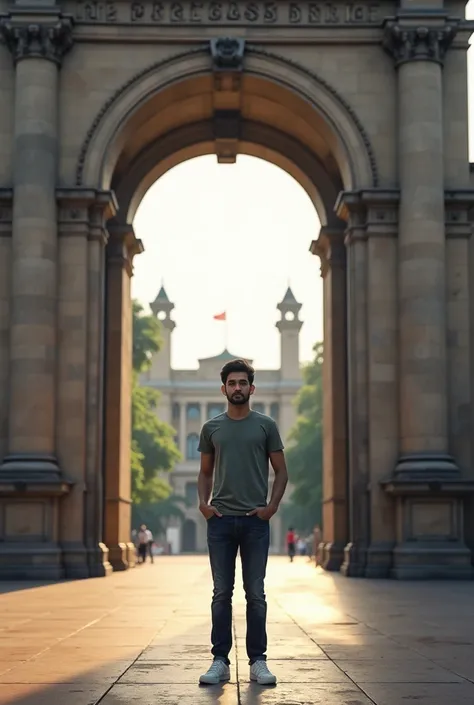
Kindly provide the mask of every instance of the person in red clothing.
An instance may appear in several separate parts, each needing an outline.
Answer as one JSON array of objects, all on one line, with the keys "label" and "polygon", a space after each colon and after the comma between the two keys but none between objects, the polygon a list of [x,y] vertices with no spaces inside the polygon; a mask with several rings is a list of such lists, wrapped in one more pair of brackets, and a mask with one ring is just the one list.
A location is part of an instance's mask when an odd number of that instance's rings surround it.
[{"label": "person in red clothing", "polygon": [[293,528],[291,526],[287,532],[286,538],[287,548],[288,555],[290,559],[290,562],[292,562],[295,555],[295,550],[296,536]]}]

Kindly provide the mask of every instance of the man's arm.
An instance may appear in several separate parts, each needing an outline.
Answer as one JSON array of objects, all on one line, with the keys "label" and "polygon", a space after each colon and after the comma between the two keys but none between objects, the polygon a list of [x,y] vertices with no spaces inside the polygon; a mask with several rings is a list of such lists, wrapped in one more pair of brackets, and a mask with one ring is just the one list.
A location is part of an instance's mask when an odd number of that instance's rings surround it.
[{"label": "man's arm", "polygon": [[269,520],[277,511],[284,494],[288,481],[288,476],[285,457],[283,450],[269,452],[269,459],[275,474],[270,501],[266,507],[262,507],[255,509],[248,513],[248,516],[257,515],[264,520]]},{"label": "man's arm", "polygon": [[214,453],[206,453],[202,452],[201,455],[200,471],[198,477],[198,485],[199,507],[200,510],[207,520],[213,513],[220,517],[221,515],[216,508],[209,504],[212,490],[214,467]]},{"label": "man's arm", "polygon": [[270,462],[275,473],[275,477],[269,504],[274,510],[274,514],[278,509],[279,505],[284,495],[288,481],[288,475],[285,457],[283,450],[279,451],[269,453]]}]

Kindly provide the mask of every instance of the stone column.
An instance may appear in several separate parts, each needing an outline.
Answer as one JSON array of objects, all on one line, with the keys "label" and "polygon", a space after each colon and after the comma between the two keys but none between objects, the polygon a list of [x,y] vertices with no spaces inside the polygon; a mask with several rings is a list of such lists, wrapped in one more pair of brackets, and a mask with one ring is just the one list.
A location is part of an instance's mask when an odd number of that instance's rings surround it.
[{"label": "stone column", "polygon": [[[455,35],[455,25],[447,24],[443,14],[417,15],[400,12],[396,20],[385,24],[385,48],[393,55],[398,72],[399,138],[398,142],[400,195],[398,247],[398,276],[400,415],[399,459],[393,476],[384,487],[397,498],[397,545],[394,550],[392,573],[394,577],[471,577],[470,556],[462,540],[462,504],[452,496],[455,483],[457,496],[470,489],[463,482],[454,459],[449,455],[448,424],[446,263],[443,126],[443,90],[442,67],[445,53]],[[413,489],[415,480],[419,484],[416,494]],[[436,503],[433,497],[436,486]]]},{"label": "stone column", "polygon": [[179,411],[180,409],[179,418],[179,449],[184,461],[186,458],[186,402],[181,400],[179,404]]},{"label": "stone column", "polygon": [[131,431],[132,351],[132,315],[130,281],[133,272],[132,263],[134,255],[143,251],[142,242],[136,239],[131,225],[108,227],[110,237],[107,247],[106,306],[105,396],[105,523],[104,540],[109,550],[109,558],[114,570],[124,570],[135,563],[135,549],[130,541],[131,523],[131,484],[130,465]]},{"label": "stone column", "polygon": [[63,501],[60,508],[60,540],[66,577],[73,578],[103,576],[112,570],[107,558],[107,551],[102,541],[102,505],[103,501],[101,444],[99,440],[101,436],[103,371],[102,366],[102,337],[105,269],[104,264],[104,251],[106,239],[104,220],[113,211],[113,200],[111,194],[84,189],[58,190],[59,212],[59,239],[58,326],[61,333],[58,344],[57,445],[58,460],[62,469],[74,482],[73,490]]},{"label": "stone column", "polygon": [[445,228],[443,158],[442,63],[446,49],[455,34],[451,26],[411,24],[401,16],[399,21],[386,24],[386,47],[394,57],[398,71],[399,123],[399,162],[400,198],[398,248],[399,270],[399,327],[400,385],[400,462],[419,463],[420,468],[433,468],[446,462],[447,440],[446,319]]},{"label": "stone column", "polygon": [[324,413],[323,426],[323,530],[322,565],[327,570],[340,570],[344,556],[344,549],[348,540],[347,470],[347,374],[346,257],[343,228],[323,226],[318,239],[311,244],[311,252],[321,257],[321,275],[324,281],[324,332],[323,377]]},{"label": "stone column", "polygon": [[[12,206],[12,192],[8,189],[0,189],[0,196],[0,389],[4,390],[8,389],[10,364],[9,357],[10,300],[11,274]],[[6,455],[8,447],[8,417],[9,407],[7,394],[0,394],[0,459]]]},{"label": "stone column", "polygon": [[[64,575],[59,544],[59,522],[58,499],[69,491],[71,483],[66,482],[58,466],[56,451],[57,300],[58,266],[56,188],[58,160],[58,70],[64,55],[72,45],[72,22],[57,11],[42,8],[36,17],[34,9],[25,12],[15,8],[9,16],[0,20],[0,31],[15,61],[15,91],[13,149],[13,203],[11,256],[9,389],[5,392],[8,396],[8,449],[0,469],[0,485],[4,496],[0,556],[0,576],[59,579]],[[22,487],[21,498],[15,497],[12,488]]]},{"label": "stone column", "polygon": [[207,402],[200,401],[200,418],[201,428],[205,422],[206,422],[208,418],[207,409]]},{"label": "stone column", "polygon": [[70,20],[45,13],[42,23],[34,24],[30,17],[23,24],[20,19],[2,20],[1,28],[5,39],[13,54],[16,66],[15,87],[14,184],[10,348],[10,394],[8,454],[1,469],[23,475],[47,473],[53,477],[59,473],[55,452],[56,364],[57,330],[57,238],[56,187],[58,152],[58,71],[62,58],[72,43]]},{"label": "stone column", "polygon": [[397,306],[397,224],[399,195],[397,191],[377,190],[360,194],[366,208],[367,259],[367,319],[368,361],[369,505],[370,523],[369,542],[364,576],[374,578],[384,578],[389,576],[392,560],[392,552],[395,542],[395,508],[392,499],[386,495],[380,483],[392,470],[397,460],[399,435],[398,390],[398,361],[397,338],[398,329]]},{"label": "stone column", "polygon": [[370,527],[369,508],[369,435],[367,294],[368,255],[365,210],[360,198],[360,192],[343,192],[338,197],[335,210],[340,219],[347,223],[345,239],[347,263],[346,271],[347,303],[347,359],[348,467],[349,541],[345,548],[344,560],[341,570],[346,576],[357,577],[364,575]]}]

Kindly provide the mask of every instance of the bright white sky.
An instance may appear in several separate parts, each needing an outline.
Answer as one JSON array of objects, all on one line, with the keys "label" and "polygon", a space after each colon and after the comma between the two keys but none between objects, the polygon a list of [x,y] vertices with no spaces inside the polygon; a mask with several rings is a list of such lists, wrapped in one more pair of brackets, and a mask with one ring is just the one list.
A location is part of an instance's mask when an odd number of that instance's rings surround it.
[{"label": "bright white sky", "polygon": [[[304,323],[300,337],[300,361],[311,360],[313,344],[322,339],[322,282],[319,272],[319,259],[309,253],[310,242],[318,237],[319,221],[309,197],[299,184],[285,172],[271,164],[251,157],[239,156],[235,165],[218,165],[215,156],[205,156],[188,161],[167,172],[150,189],[143,200],[135,218],[135,232],[145,245],[145,252],[134,260],[135,272],[132,284],[132,295],[146,307],[155,297],[163,281],[169,297],[175,304],[173,315],[177,325],[173,334],[172,363],[173,368],[196,368],[198,358],[217,354],[223,350],[226,340],[226,324],[213,320],[213,316],[226,310],[228,346],[232,353],[252,358],[257,368],[277,368],[280,363],[279,334],[274,324],[280,317],[275,305],[282,299],[289,282],[296,297],[303,305],[300,315]],[[474,57],[472,49],[469,53],[470,87],[470,134],[473,135],[474,99]],[[474,18],[474,0],[467,5],[467,17]],[[474,160],[471,138],[470,159]]]}]

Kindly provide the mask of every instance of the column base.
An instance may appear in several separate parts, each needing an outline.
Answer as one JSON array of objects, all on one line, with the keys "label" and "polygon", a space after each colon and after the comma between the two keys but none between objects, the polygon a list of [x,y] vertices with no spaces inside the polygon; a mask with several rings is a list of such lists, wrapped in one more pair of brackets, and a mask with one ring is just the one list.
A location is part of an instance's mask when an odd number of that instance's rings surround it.
[{"label": "column base", "polygon": [[79,542],[61,542],[62,556],[62,560],[64,568],[64,574],[67,579],[81,579],[88,578],[90,574],[87,557],[87,550],[83,543]]},{"label": "column base", "polygon": [[130,542],[126,544],[127,550],[127,554],[128,568],[132,568],[136,567],[137,563],[137,554],[135,545],[131,542]]},{"label": "column base", "polygon": [[393,562],[393,550],[395,543],[393,542],[379,542],[375,543],[371,543],[367,551],[366,558],[366,565],[364,575],[367,578],[389,578]]},{"label": "column base", "polygon": [[367,548],[366,544],[355,542],[349,542],[344,549],[344,561],[341,567],[340,572],[346,577],[364,577],[367,558]]},{"label": "column base", "polygon": [[99,542],[96,547],[87,548],[87,553],[89,577],[93,578],[98,577],[106,577],[112,574],[113,570],[112,566],[109,561],[109,551],[107,547],[104,543]]},{"label": "column base", "polygon": [[344,544],[340,542],[331,542],[333,543],[320,544],[318,552],[320,556],[320,560],[319,564],[325,571],[332,572],[339,571],[344,559]]},{"label": "column base", "polygon": [[0,580],[39,581],[39,580],[56,581],[64,579],[65,573],[62,561],[62,552],[59,546],[52,543],[18,542],[0,543]]},{"label": "column base", "polygon": [[126,543],[120,543],[108,546],[109,554],[109,560],[114,572],[115,571],[124,571],[129,569],[129,564],[127,554],[128,552]]},{"label": "column base", "polygon": [[402,580],[474,580],[474,569],[472,562],[471,551],[466,547],[458,543],[444,542],[422,542],[418,541],[416,545],[406,544],[397,545],[393,551],[393,566],[390,572],[390,577]]}]

